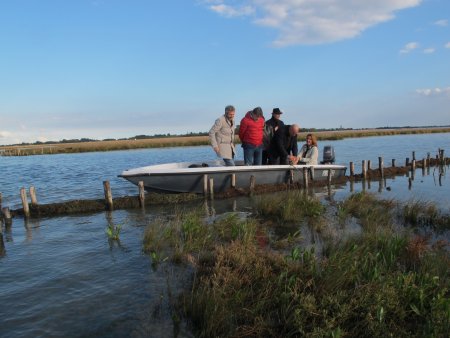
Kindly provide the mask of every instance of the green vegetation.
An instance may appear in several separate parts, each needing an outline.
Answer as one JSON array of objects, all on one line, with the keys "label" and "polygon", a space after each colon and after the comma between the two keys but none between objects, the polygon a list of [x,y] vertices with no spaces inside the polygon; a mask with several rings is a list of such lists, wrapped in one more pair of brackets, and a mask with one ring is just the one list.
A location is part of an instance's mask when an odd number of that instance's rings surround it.
[{"label": "green vegetation", "polygon": [[114,240],[118,241],[119,240],[119,236],[122,228],[122,225],[121,224],[115,225],[111,223],[109,223],[107,229],[106,227],[105,232],[110,240]]},{"label": "green vegetation", "polygon": [[[379,200],[370,194],[358,193],[337,204],[324,204],[312,197],[296,192],[257,197],[254,215],[245,219],[231,212],[210,222],[200,207],[194,211],[180,212],[170,220],[157,220],[147,227],[144,240],[144,249],[158,265],[163,259],[191,264],[196,270],[191,289],[182,294],[179,302],[180,312],[190,320],[198,337],[228,336],[283,337],[290,336],[313,337],[446,337],[450,329],[449,264],[448,242],[440,240],[431,241],[429,236],[412,235],[409,227],[424,224],[420,221],[412,222],[412,214],[427,215],[427,227],[444,216],[428,205],[425,209],[415,204],[403,206],[393,201]],[[310,224],[318,218],[329,221],[325,226],[329,228],[342,228],[352,219],[357,221],[361,228],[359,235],[339,237],[338,232],[328,231],[336,237],[324,237],[323,248],[320,253],[302,241],[298,234],[286,234],[283,252],[276,249],[278,241],[273,241],[270,235],[271,229],[287,223],[300,229],[300,224]],[[325,218],[325,214],[335,215],[334,219]]]}]

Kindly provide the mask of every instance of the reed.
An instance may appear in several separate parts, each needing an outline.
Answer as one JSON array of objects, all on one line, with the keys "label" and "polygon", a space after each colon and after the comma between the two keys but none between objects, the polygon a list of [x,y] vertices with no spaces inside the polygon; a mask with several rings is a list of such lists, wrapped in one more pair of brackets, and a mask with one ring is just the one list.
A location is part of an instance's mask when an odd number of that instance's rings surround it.
[{"label": "reed", "polygon": [[[20,156],[50,154],[92,152],[151,148],[174,147],[208,145],[209,141],[208,136],[175,136],[168,137],[141,139],[111,140],[80,142],[71,143],[37,144],[6,146],[0,146],[0,154],[6,156]],[[339,140],[349,138],[410,134],[443,133],[450,133],[450,127],[427,127],[422,128],[398,128],[350,130],[315,131],[313,128],[300,133],[298,137],[300,141],[305,139],[307,133],[314,132],[319,140]],[[239,139],[237,136],[235,142],[239,144]]]}]

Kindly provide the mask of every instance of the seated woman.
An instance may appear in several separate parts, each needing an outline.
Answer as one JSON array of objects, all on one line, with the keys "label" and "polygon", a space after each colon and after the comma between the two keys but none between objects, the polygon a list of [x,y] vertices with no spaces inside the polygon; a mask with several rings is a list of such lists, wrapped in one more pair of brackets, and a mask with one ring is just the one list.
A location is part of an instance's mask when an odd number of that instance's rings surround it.
[{"label": "seated woman", "polygon": [[308,134],[306,137],[306,142],[301,148],[297,157],[297,164],[304,164],[317,165],[318,163],[318,150],[317,141],[316,137],[312,134]]}]

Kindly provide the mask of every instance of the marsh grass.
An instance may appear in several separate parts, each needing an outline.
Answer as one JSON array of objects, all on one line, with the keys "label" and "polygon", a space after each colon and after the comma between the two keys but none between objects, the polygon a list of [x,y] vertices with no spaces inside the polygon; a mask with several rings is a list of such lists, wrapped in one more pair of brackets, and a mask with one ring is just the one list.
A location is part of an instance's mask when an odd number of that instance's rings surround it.
[{"label": "marsh grass", "polygon": [[280,223],[288,222],[289,223],[298,223],[302,221],[306,218],[317,218],[322,215],[325,210],[325,208],[317,198],[306,194],[302,191],[294,190],[271,195],[257,196],[255,209],[258,215],[274,219]]},{"label": "marsh grass", "polygon": [[[99,151],[108,151],[134,149],[189,146],[210,145],[208,136],[174,136],[169,137],[142,139],[112,140],[81,142],[72,143],[36,144],[8,146],[0,146],[0,150],[4,151],[8,154],[17,155],[20,148],[20,155],[27,155],[51,154],[66,153],[75,153]],[[446,133],[450,132],[450,128],[446,127],[427,128],[408,128],[345,130],[317,131],[311,130],[299,134],[298,139],[303,141],[308,132],[314,132],[319,140],[338,140],[350,138],[407,134]],[[237,136],[235,142],[239,144],[239,139]]]},{"label": "marsh grass", "polygon": [[107,228],[105,230],[106,235],[107,233],[108,239],[117,241],[121,238],[119,238],[122,227],[122,225],[120,224],[116,225],[112,223],[109,223]]},{"label": "marsh grass", "polygon": [[192,320],[200,337],[224,336],[284,337],[289,336],[316,337],[336,336],[363,337],[421,337],[425,336],[444,337],[449,328],[448,272],[436,275],[437,269],[431,268],[427,263],[434,259],[436,265],[444,266],[449,263],[430,248],[413,265],[409,263],[408,240],[404,237],[388,234],[382,235],[371,233],[348,241],[344,244],[331,248],[324,259],[318,260],[312,251],[295,249],[286,257],[270,251],[261,251],[253,244],[236,241],[227,246],[221,246],[216,249],[216,260],[212,270],[204,271],[200,270],[191,293],[185,295],[183,302],[186,313]]},{"label": "marsh grass", "polygon": [[404,205],[401,216],[406,224],[413,226],[428,226],[433,228],[437,230],[450,230],[450,216],[442,213],[437,207],[434,203],[415,200],[410,201]]}]

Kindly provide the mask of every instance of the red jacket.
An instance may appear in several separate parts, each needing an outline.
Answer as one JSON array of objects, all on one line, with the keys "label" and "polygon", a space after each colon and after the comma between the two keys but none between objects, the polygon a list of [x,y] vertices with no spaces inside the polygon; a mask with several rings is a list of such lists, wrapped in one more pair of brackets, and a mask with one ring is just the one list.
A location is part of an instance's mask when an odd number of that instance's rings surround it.
[{"label": "red jacket", "polygon": [[263,135],[264,125],[265,121],[263,117],[257,118],[259,119],[255,121],[252,116],[250,110],[241,121],[239,129],[239,136],[242,143],[250,144],[255,146],[259,146],[263,144]]}]

